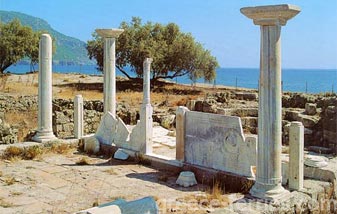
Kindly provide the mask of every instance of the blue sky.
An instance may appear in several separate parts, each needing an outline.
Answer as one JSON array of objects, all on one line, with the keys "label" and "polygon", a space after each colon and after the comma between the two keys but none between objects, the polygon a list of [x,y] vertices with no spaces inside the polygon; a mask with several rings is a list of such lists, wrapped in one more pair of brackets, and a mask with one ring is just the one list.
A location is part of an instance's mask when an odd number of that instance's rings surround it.
[{"label": "blue sky", "polygon": [[159,22],[165,24],[171,22],[178,24],[183,32],[190,32],[198,42],[203,44],[205,48],[210,49],[213,55],[217,57],[221,67],[259,67],[260,30],[258,26],[253,25],[253,22],[240,13],[240,7],[288,3],[301,6],[302,12],[288,22],[286,26],[282,28],[282,67],[287,68],[337,68],[337,0],[326,0],[322,1],[312,0],[289,0],[285,1],[273,0],[143,0],[0,0],[0,10],[17,11],[42,18],[49,22],[52,27],[64,34],[78,38],[84,41],[91,39],[91,34],[95,28],[117,28],[122,21],[130,21],[132,16],[139,16],[145,21]]}]

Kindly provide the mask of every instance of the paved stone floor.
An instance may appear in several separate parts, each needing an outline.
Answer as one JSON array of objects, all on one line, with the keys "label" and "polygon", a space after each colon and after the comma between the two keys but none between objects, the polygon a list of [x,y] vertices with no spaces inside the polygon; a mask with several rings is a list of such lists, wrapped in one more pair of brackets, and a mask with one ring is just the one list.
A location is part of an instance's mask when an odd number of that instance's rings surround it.
[{"label": "paved stone floor", "polygon": [[[67,155],[63,155],[51,154],[42,156],[39,160],[21,160],[12,162],[0,160],[0,214],[15,213],[71,213],[91,207],[96,203],[100,204],[112,201],[118,198],[123,198],[127,200],[133,200],[148,196],[154,196],[156,200],[160,200],[168,203],[173,202],[180,198],[202,194],[206,187],[200,184],[191,188],[183,188],[175,185],[176,175],[160,171],[134,163],[120,161],[97,157],[88,157],[89,165],[77,165],[76,162],[84,157],[88,155],[80,154],[75,150]],[[175,205],[165,204],[166,208]],[[171,211],[176,212],[171,207]]]}]

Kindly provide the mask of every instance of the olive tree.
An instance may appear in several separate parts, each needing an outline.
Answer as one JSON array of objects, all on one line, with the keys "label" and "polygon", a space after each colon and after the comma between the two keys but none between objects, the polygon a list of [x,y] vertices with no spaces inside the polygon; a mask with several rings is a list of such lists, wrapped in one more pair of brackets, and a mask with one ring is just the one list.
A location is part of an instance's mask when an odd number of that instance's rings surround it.
[{"label": "olive tree", "polygon": [[26,26],[22,26],[19,20],[15,19],[7,24],[0,22],[0,66],[0,74],[3,74],[6,69],[11,65],[16,63],[25,57],[31,58],[32,62],[37,62],[39,37],[39,32],[34,32],[31,28]]},{"label": "olive tree", "polygon": [[[125,30],[118,38],[116,45],[116,66],[126,77],[131,78],[126,69],[127,67],[140,78],[143,74],[143,60],[147,57],[153,58],[153,62],[151,66],[152,79],[164,78],[168,78],[172,79],[176,77],[187,75],[192,79],[204,78],[207,82],[214,79],[216,74],[216,70],[218,63],[215,57],[211,55],[210,51],[203,48],[201,44],[196,41],[190,33],[183,33],[176,24],[172,23],[165,25],[149,22],[143,24],[140,18],[133,17],[131,23],[122,22],[119,27]],[[87,49],[89,58],[96,60],[99,70],[103,71],[103,39],[93,32],[93,39],[87,42]]]}]

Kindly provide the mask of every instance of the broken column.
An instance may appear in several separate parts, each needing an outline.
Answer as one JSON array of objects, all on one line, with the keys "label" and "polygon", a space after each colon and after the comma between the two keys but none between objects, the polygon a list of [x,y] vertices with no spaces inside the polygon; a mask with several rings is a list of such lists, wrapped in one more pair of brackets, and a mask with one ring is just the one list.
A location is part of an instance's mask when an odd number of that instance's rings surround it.
[{"label": "broken column", "polygon": [[301,122],[291,122],[290,128],[289,131],[289,151],[290,149],[289,156],[289,188],[292,190],[300,190],[303,188],[304,170],[304,127]]},{"label": "broken column", "polygon": [[39,49],[39,65],[38,88],[38,127],[37,132],[33,138],[34,141],[39,142],[46,142],[57,138],[55,136],[53,133],[52,124],[52,40],[49,34],[42,34],[40,38]]},{"label": "broken column", "polygon": [[125,30],[121,29],[96,29],[97,34],[103,38],[104,40],[104,62],[103,66],[104,78],[104,90],[103,88],[104,96],[104,113],[110,112],[114,117],[116,113],[116,84],[115,61],[115,41],[118,36]]},{"label": "broken column", "polygon": [[74,99],[74,136],[77,140],[78,139],[82,138],[84,134],[83,133],[83,99],[82,95],[76,95]]},{"label": "broken column", "polygon": [[258,151],[256,181],[250,192],[252,196],[264,199],[271,200],[278,199],[288,192],[281,186],[281,149],[282,113],[281,90],[281,26],[286,25],[287,21],[292,18],[300,12],[300,7],[285,4],[283,5],[263,6],[242,8],[241,11],[244,15],[253,20],[255,25],[260,25],[261,35],[260,58],[259,102],[258,133]]},{"label": "broken column", "polygon": [[176,111],[176,160],[183,161],[181,162],[185,161],[185,132],[186,128],[185,123],[185,115],[188,110],[189,112],[189,109],[183,106],[179,106]]},{"label": "broken column", "polygon": [[140,112],[140,121],[143,132],[144,130],[144,135],[140,136],[144,139],[141,140],[145,142],[145,154],[153,153],[152,152],[152,136],[153,122],[152,115],[153,109],[150,102],[150,72],[151,68],[152,58],[146,58],[143,63],[143,99]]}]

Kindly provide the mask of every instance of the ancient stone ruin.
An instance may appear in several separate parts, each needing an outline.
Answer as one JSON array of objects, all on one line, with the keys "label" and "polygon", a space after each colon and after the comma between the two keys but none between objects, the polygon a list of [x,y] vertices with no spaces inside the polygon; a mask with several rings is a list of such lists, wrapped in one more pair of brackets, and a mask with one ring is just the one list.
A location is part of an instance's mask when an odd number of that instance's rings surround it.
[{"label": "ancient stone ruin", "polygon": [[[94,153],[115,151],[114,158],[121,160],[126,160],[130,157],[135,158],[140,157],[149,162],[154,167],[159,166],[169,170],[182,172],[176,183],[187,188],[201,182],[208,184],[217,179],[232,190],[238,190],[247,187],[250,191],[243,200],[247,200],[240,208],[232,207],[232,214],[241,211],[252,204],[261,202],[281,210],[284,203],[291,207],[286,211],[292,211],[298,197],[305,202],[302,204],[308,204],[310,200],[318,200],[318,196],[312,193],[311,187],[305,186],[305,178],[331,182],[334,190],[337,170],[329,161],[316,154],[308,154],[304,152],[305,128],[302,122],[292,121],[288,127],[289,154],[282,154],[282,101],[281,78],[281,27],[300,12],[300,8],[292,5],[277,5],[241,8],[241,12],[247,17],[253,20],[254,24],[260,26],[261,34],[260,65],[260,77],[258,95],[254,93],[239,93],[235,96],[244,97],[249,100],[259,100],[258,110],[248,114],[258,115],[257,128],[256,134],[244,134],[243,123],[249,123],[240,117],[226,115],[226,110],[222,108],[223,114],[219,114],[211,101],[199,104],[190,102],[188,107],[182,106],[177,108],[175,118],[176,133],[175,138],[175,157],[170,157],[154,153],[153,145],[155,130],[153,124],[153,107],[151,103],[150,77],[152,58],[143,59],[143,98],[139,110],[140,116],[135,125],[127,124],[117,115],[115,57],[115,45],[117,37],[124,31],[120,29],[97,29],[96,31],[104,40],[104,82],[103,86],[104,100],[100,106],[102,111],[99,115],[86,111],[82,95],[75,96],[73,103],[72,121],[66,117],[64,123],[53,125],[52,111],[51,46],[51,37],[46,34],[41,35],[39,57],[40,63],[38,105],[38,130],[32,140],[44,143],[57,139],[53,132],[53,126],[62,129],[73,130],[74,138],[84,142],[84,150]],[[106,212],[121,213],[125,212],[158,213],[156,202],[151,198],[146,198],[133,202],[119,201],[85,210],[79,213],[102,213]],[[99,122],[99,126],[90,128],[96,133],[87,135],[86,130],[87,123],[86,119],[91,113]],[[305,104],[305,110],[308,115],[314,115],[318,112],[315,105]],[[194,110],[204,107],[208,109],[208,113]],[[230,98],[226,95],[218,95],[223,101]],[[54,118],[65,117],[56,113]],[[187,177],[192,178],[189,182]],[[236,204],[242,203],[237,200]]]}]

